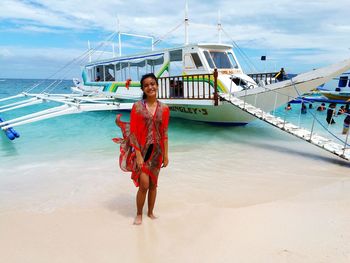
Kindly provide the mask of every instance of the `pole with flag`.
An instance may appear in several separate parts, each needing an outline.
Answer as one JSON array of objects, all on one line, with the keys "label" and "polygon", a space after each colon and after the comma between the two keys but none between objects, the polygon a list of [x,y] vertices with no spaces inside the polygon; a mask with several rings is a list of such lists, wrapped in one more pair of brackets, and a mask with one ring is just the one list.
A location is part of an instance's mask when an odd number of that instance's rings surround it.
[{"label": "pole with flag", "polygon": [[[261,61],[266,61],[266,55],[262,55],[261,57]],[[264,67],[264,71],[266,74],[266,62],[263,64],[265,64]]]}]

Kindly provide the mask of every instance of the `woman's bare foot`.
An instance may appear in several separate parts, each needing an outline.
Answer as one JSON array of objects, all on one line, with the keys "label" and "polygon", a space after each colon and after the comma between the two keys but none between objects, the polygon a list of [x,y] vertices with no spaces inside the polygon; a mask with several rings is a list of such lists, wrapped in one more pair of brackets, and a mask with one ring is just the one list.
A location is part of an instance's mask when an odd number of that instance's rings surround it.
[{"label": "woman's bare foot", "polygon": [[153,220],[158,218],[158,216],[156,216],[152,213],[148,213],[148,217],[152,219]]},{"label": "woman's bare foot", "polygon": [[134,218],[134,223],[132,224],[137,225],[141,225],[142,223],[142,215],[136,215],[135,220]]}]

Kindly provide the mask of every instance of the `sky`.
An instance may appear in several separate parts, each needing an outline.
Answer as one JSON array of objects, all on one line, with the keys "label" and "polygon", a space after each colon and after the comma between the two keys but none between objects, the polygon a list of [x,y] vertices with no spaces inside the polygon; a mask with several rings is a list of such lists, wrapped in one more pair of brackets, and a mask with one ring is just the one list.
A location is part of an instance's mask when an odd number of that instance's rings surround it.
[{"label": "sky", "polygon": [[[121,32],[151,36],[156,40],[165,37],[155,48],[178,46],[184,44],[184,26],[185,0],[172,0],[171,2],[162,0],[135,0],[131,1],[111,0],[0,0],[0,78],[65,78],[80,77],[80,66],[85,62],[76,59],[87,51],[89,41],[92,48],[105,43],[105,49],[112,53],[112,44],[105,40],[118,30],[118,23]],[[188,0],[189,38],[190,43],[202,42],[218,42],[217,22],[220,13],[222,28],[222,42],[238,45],[239,49],[234,49],[246,73],[253,72],[254,67],[259,71],[275,71],[282,67],[289,73],[300,73],[343,60],[350,57],[350,0],[310,0],[265,0]],[[143,52],[151,48],[151,39],[130,37],[123,35],[122,40],[122,53]],[[259,61],[262,55],[268,56],[266,61]],[[117,36],[113,40],[117,46]],[[63,67],[61,73],[56,72]]]}]

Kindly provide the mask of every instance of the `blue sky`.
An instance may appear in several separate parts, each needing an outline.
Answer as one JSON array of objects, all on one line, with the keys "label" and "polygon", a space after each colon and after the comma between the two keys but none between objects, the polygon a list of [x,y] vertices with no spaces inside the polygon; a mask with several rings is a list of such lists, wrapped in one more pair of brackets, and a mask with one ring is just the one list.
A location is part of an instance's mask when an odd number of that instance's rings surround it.
[{"label": "blue sky", "polygon": [[[157,39],[171,30],[183,20],[185,0],[173,0],[170,5],[168,1],[144,0],[125,1],[119,0],[36,0],[0,0],[0,78],[46,78],[62,66],[87,50],[87,39],[94,48],[117,28],[116,18],[119,17],[121,31],[136,34],[152,35]],[[260,0],[212,1],[189,0],[190,42],[216,42],[218,38],[216,27],[219,10],[221,15],[221,22],[225,31],[223,42],[230,43],[234,40],[259,70],[274,70],[283,67],[289,72],[298,73],[339,61],[350,57],[350,0],[329,1],[319,0],[306,1],[298,0],[291,1],[277,0],[264,1]],[[139,51],[143,51],[150,46],[150,41],[125,38],[124,53],[131,53],[140,45]],[[160,47],[179,45],[184,43],[184,28],[180,27],[161,43]],[[70,78],[81,75],[78,63],[58,77]],[[260,55],[267,55],[267,62],[260,62]],[[250,72],[249,66],[240,58],[241,64]]]}]

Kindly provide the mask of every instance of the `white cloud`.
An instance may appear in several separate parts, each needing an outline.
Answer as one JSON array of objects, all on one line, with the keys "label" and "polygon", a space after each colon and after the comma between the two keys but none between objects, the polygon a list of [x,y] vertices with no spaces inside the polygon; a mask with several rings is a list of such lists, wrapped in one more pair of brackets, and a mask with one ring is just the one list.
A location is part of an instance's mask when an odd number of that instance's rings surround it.
[{"label": "white cloud", "polygon": [[[341,58],[349,57],[350,37],[350,26],[348,15],[350,8],[350,0],[339,0],[335,3],[327,0],[314,0],[310,1],[298,0],[271,0],[267,2],[263,0],[237,1],[227,0],[209,1],[189,0],[190,34],[190,42],[216,42],[218,34],[216,30],[217,13],[220,9],[222,25],[230,37],[223,36],[223,40],[229,42],[233,39],[240,44],[242,48],[255,49],[257,53],[264,51],[287,63],[294,61],[295,65],[308,65],[312,62],[316,63],[333,62]],[[15,24],[17,29],[29,32],[46,33],[64,32],[64,30],[77,31],[77,35],[92,29],[101,31],[101,35],[116,29],[116,18],[119,17],[121,30],[140,34],[153,35],[157,37],[164,35],[183,20],[185,0],[166,1],[144,0],[125,1],[119,0],[38,0],[34,1],[2,0],[0,4],[0,19]],[[180,44],[184,43],[184,30],[181,28],[172,33],[167,42]],[[62,48],[60,55],[64,58],[69,57],[65,54],[73,55]],[[27,53],[38,54],[29,49]]]}]

